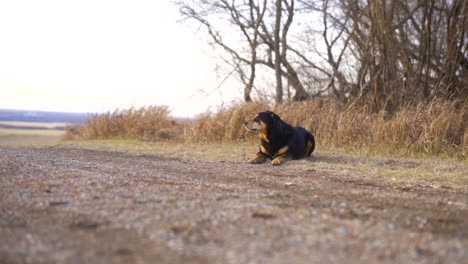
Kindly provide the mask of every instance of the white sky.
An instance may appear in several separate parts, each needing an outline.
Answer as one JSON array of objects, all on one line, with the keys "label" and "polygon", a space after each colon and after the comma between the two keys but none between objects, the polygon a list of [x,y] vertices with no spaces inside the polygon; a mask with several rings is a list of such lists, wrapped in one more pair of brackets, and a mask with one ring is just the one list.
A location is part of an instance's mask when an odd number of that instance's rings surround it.
[{"label": "white sky", "polygon": [[218,105],[240,98],[240,89],[232,82],[222,87],[221,92],[214,92],[209,96],[198,90],[213,91],[218,83],[214,70],[214,56],[193,30],[176,22],[179,18],[177,9],[167,0],[129,0],[125,1],[113,0],[0,0],[0,108],[57,111],[92,112],[112,111],[117,108],[137,107],[154,104],[170,106],[174,116],[191,116],[204,111],[210,106],[213,110]]}]

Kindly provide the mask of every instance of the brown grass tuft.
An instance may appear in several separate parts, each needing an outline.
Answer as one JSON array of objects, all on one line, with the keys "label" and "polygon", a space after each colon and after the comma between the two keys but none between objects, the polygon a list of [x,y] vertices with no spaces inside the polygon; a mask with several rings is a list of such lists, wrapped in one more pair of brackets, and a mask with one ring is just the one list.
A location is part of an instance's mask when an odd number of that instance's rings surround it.
[{"label": "brown grass tuft", "polygon": [[180,136],[183,130],[183,125],[169,116],[170,112],[167,106],[150,106],[137,109],[133,108],[122,110],[117,109],[113,113],[109,112],[102,114],[95,114],[90,116],[85,125],[77,125],[66,128],[66,132],[65,139],[91,139],[114,138],[134,138],[151,141],[174,139]]}]

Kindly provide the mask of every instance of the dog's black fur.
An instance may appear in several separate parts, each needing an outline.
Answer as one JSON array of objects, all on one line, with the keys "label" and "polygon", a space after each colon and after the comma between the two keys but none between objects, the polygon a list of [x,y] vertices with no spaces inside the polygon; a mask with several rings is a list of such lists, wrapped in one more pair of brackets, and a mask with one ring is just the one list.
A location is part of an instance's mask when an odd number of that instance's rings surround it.
[{"label": "dog's black fur", "polygon": [[305,157],[309,157],[315,148],[315,139],[313,135],[304,128],[299,126],[294,127],[283,121],[276,113],[269,111],[261,112],[251,121],[246,121],[244,124],[247,129],[259,132],[261,143],[260,149],[256,156],[248,161],[251,163],[261,163],[268,159],[272,160],[272,165],[278,165],[289,159],[300,159]]}]

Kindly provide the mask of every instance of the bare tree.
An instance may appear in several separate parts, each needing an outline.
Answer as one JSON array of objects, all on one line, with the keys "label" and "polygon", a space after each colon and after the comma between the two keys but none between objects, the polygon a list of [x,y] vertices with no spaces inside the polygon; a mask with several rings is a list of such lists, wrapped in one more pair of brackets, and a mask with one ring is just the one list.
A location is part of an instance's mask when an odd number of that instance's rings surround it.
[{"label": "bare tree", "polygon": [[[263,19],[266,9],[267,0],[264,0],[260,8],[260,6],[255,5],[253,0],[249,0],[249,5],[250,17],[251,21],[255,21],[253,28],[253,36],[252,41],[249,41],[251,54],[250,69],[250,77],[244,89],[244,99],[247,103],[251,101],[251,93],[254,83],[256,74],[257,54],[258,39],[259,31],[258,31],[260,24]],[[240,65],[238,68],[240,69]]]},{"label": "bare tree", "polygon": [[[468,99],[468,74],[467,31],[467,2],[462,0],[447,1],[439,0],[420,1],[386,0],[379,1],[335,0],[307,1],[300,1],[310,13],[319,13],[322,17],[322,38],[327,56],[322,59],[330,65],[322,69],[331,73],[329,87],[333,95],[344,102],[349,100],[369,103],[377,110],[383,109],[392,111],[409,102],[418,102],[439,97]],[[343,63],[355,66],[343,70]],[[336,32],[335,37],[329,35],[329,31]],[[338,49],[332,45],[338,44]],[[347,57],[343,58],[344,53]]]},{"label": "bare tree", "polygon": [[[368,103],[376,110],[394,111],[404,104],[439,98],[468,100],[468,17],[468,1],[464,0],[378,0],[296,0],[236,0],[181,0],[176,2],[184,18],[195,21],[204,28],[214,46],[223,50],[229,57],[223,60],[234,68],[238,78],[244,85],[244,101],[252,101],[252,91],[261,84],[256,76],[260,73],[275,81],[274,97],[276,102],[282,101],[284,91],[283,78],[294,91],[293,101],[319,96],[331,96],[344,103]],[[233,34],[237,34],[235,41],[231,41]]]},{"label": "bare tree", "polygon": [[281,38],[280,40],[281,22],[281,18],[282,8],[281,6],[282,0],[275,0],[275,15],[274,38],[274,43],[273,45],[275,57],[275,64],[276,86],[276,99],[275,97],[276,102],[281,102],[283,97],[282,76],[281,61],[282,57],[280,48]]},{"label": "bare tree", "polygon": [[[287,39],[294,15],[294,0],[277,0],[274,5],[270,2],[265,0],[262,2],[251,0],[246,1],[224,0],[219,1],[209,0],[197,1],[176,1],[183,18],[193,20],[204,27],[211,39],[211,44],[224,50],[230,57],[230,65],[236,67],[239,79],[244,83],[244,99],[250,102],[252,90],[255,86],[256,73],[259,66],[265,69],[270,69],[275,74],[277,86],[275,100],[278,102],[282,100],[283,94],[282,79],[286,78],[296,92],[293,98],[295,100],[303,100],[308,97],[296,68],[287,53],[290,46]],[[230,42],[224,32],[232,33],[233,29],[240,34],[242,42]],[[228,20],[228,25],[220,23]],[[248,75],[246,68],[247,64],[250,72]],[[282,22],[283,13],[285,17],[285,22]],[[274,62],[272,58],[273,53],[276,57]],[[270,17],[275,17],[274,22]]]}]

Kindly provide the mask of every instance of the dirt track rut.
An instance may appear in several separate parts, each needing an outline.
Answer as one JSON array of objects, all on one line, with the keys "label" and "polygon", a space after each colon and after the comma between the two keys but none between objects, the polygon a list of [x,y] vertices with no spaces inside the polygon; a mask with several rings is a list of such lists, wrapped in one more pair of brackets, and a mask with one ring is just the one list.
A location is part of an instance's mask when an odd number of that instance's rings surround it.
[{"label": "dirt track rut", "polygon": [[308,162],[290,162],[278,167],[231,162],[168,158],[159,156],[135,155],[113,152],[59,148],[28,148],[0,147],[0,263],[468,263],[468,194],[457,189],[433,188],[416,184],[410,186],[378,180],[363,179],[353,175],[335,175],[318,171]]}]

